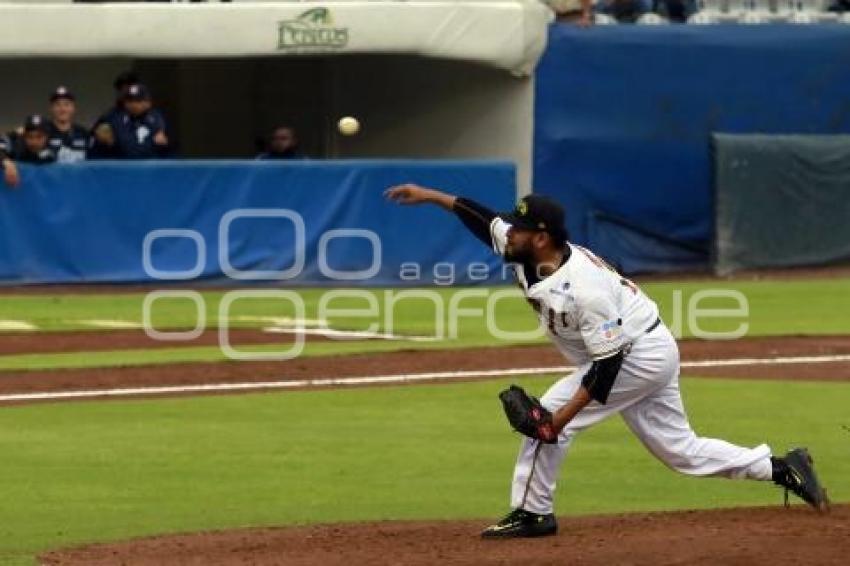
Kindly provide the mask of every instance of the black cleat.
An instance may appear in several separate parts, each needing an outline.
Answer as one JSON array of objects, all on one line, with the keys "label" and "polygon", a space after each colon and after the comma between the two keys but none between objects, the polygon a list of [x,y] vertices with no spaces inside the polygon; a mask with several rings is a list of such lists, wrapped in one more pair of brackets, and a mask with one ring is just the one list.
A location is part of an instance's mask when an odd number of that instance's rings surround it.
[{"label": "black cleat", "polygon": [[553,514],[536,514],[520,509],[515,509],[496,524],[489,527],[481,533],[481,538],[522,538],[547,536],[557,534],[557,523]]},{"label": "black cleat", "polygon": [[792,492],[821,513],[829,512],[829,503],[825,490],[821,485],[814,470],[812,458],[806,448],[795,448],[787,453],[784,458],[772,458],[773,468],[773,481],[778,485],[785,488],[785,503],[788,507],[788,491]]}]

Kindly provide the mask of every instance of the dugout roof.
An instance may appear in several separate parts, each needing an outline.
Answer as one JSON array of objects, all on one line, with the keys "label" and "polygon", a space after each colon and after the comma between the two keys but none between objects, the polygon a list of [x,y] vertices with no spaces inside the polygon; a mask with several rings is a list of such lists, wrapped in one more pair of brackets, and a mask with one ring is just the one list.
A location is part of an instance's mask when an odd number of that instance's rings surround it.
[{"label": "dugout roof", "polygon": [[0,4],[0,21],[4,21],[4,33],[0,35],[0,57],[131,57],[166,58],[326,55],[357,53],[404,54],[475,62],[524,75],[530,74],[545,46],[551,11],[536,0],[454,1],[347,1],[327,2],[276,2],[217,4],[180,3],[84,4]]}]

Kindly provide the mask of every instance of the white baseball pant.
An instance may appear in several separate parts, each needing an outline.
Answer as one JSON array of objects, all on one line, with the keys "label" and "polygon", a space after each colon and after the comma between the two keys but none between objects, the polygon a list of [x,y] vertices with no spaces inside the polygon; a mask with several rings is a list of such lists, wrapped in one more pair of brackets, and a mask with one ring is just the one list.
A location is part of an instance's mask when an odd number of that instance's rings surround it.
[{"label": "white baseball pant", "polygon": [[[563,429],[556,444],[546,444],[527,438],[523,441],[515,467],[512,487],[511,506],[540,514],[552,513],[556,479],[561,465],[576,434],[614,414],[620,413],[627,425],[653,455],[672,469],[688,475],[770,480],[772,476],[771,449],[764,444],[751,449],[737,446],[721,440],[698,437],[691,428],[683,406],[679,389],[679,353],[675,340],[666,327],[662,324],[651,332],[640,337],[627,353],[605,406],[593,400]],[[587,364],[580,367],[571,375],[556,382],[540,400],[549,411],[554,411],[571,399],[581,384],[581,379],[591,365]]]}]

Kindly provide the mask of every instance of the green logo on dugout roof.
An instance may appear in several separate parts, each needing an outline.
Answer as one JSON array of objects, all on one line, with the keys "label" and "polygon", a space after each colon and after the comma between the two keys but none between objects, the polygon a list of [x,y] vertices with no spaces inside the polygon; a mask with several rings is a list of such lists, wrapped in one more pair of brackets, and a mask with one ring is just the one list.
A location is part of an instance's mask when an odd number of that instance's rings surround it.
[{"label": "green logo on dugout roof", "polygon": [[348,44],[349,28],[334,27],[330,9],[320,7],[305,11],[293,20],[279,21],[278,26],[278,49],[284,50],[311,49],[342,49]]}]

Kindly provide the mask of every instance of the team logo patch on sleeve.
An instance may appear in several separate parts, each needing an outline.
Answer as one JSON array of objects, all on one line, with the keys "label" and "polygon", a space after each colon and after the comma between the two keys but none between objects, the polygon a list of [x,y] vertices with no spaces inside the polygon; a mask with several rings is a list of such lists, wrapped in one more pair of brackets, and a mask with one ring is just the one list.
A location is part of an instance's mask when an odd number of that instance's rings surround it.
[{"label": "team logo patch on sleeve", "polygon": [[622,330],[620,320],[610,320],[604,322],[600,327],[600,332],[603,338],[607,340],[611,340],[616,338],[622,334]]}]

